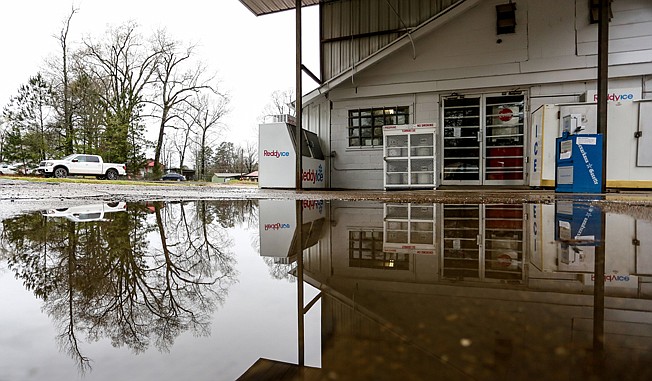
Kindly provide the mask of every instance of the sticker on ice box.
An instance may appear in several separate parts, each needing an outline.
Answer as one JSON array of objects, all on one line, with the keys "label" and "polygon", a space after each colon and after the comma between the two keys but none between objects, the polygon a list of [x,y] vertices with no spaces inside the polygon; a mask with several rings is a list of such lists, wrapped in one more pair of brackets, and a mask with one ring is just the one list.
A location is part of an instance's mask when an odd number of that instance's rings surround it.
[{"label": "sticker on ice box", "polygon": [[577,137],[576,140],[576,144],[579,145],[596,145],[597,141],[596,137]]},{"label": "sticker on ice box", "polygon": [[560,160],[567,159],[571,158],[572,154],[572,141],[570,140],[565,140],[560,143],[560,153],[559,158]]}]

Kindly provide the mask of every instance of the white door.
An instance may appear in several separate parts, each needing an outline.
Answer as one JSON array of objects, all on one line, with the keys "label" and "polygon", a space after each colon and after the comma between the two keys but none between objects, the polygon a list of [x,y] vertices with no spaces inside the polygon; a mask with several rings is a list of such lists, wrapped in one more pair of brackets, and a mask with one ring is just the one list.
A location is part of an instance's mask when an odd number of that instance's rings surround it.
[{"label": "white door", "polygon": [[95,175],[103,173],[102,172],[102,165],[100,162],[99,158],[96,156],[86,156],[86,165],[85,169],[87,174]]}]

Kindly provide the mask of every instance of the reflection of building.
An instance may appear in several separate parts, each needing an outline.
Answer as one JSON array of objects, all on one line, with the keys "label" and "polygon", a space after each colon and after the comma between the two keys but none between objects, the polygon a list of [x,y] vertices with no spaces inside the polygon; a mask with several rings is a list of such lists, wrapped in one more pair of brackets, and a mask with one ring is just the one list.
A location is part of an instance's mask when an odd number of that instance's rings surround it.
[{"label": "reflection of building", "polygon": [[[604,329],[607,366],[603,369],[606,380],[622,374],[650,376],[648,364],[652,357],[652,240],[652,224],[621,215],[605,215],[606,225],[586,221],[587,211],[602,218],[600,209],[586,204],[561,206],[562,216],[556,216],[556,205],[490,205],[388,204],[333,201],[324,205],[329,223],[324,223],[320,241],[303,254],[303,280],[321,290],[321,368],[324,374],[354,375],[359,379],[372,379],[380,373],[389,377],[401,377],[401,372],[425,379],[527,379],[536,374],[543,379],[586,379],[594,357],[594,302],[592,269],[588,264],[592,257],[561,250],[562,244],[570,243],[587,253],[589,245],[580,245],[578,238],[591,236],[604,237],[606,253],[606,287],[602,317],[596,322]],[[560,220],[569,232],[559,233]],[[375,365],[369,367],[354,366],[368,361]],[[555,240],[555,234],[563,234],[565,242]],[[594,233],[603,226],[607,229],[604,235]]]},{"label": "reflection of building", "polygon": [[[554,205],[529,205],[531,217],[528,224],[532,233],[529,244],[530,260],[529,285],[541,289],[555,289],[559,286],[566,290],[581,292],[591,291],[594,283],[593,275],[596,246],[604,242],[606,254],[605,262],[606,292],[610,294],[646,298],[652,296],[652,232],[652,223],[617,214],[603,214],[599,207],[570,201],[561,201]],[[603,226],[606,229],[603,236]],[[558,284],[563,280],[563,285]]]},{"label": "reflection of building", "polygon": [[442,263],[442,279],[462,279],[500,280],[521,282],[523,278],[523,205],[443,205],[442,220],[443,229]]},{"label": "reflection of building", "polygon": [[[317,243],[323,234],[323,228],[326,218],[326,210],[324,201],[264,200],[259,200],[259,209],[260,256],[273,257],[277,262],[290,263],[296,260],[300,244],[302,250],[309,249]],[[303,210],[300,226],[297,220],[297,208],[299,204]]]},{"label": "reflection of building", "polygon": [[[261,200],[260,208],[261,255],[273,257],[295,257],[298,243],[319,257],[327,250],[333,276],[385,279],[423,283],[484,282],[538,289],[589,291],[592,285],[584,275],[592,273],[595,247],[601,241],[602,215],[599,208],[586,204],[561,203],[557,205],[519,205],[468,204],[450,205],[405,203],[381,204],[373,202],[303,201],[302,232],[297,231],[296,202],[287,200]],[[607,274],[620,274],[613,279],[622,281],[626,275],[630,285],[644,294],[649,294],[646,277],[652,276],[652,260],[647,260],[646,236],[652,236],[652,224],[617,215],[606,215],[608,229],[606,234]],[[632,236],[625,240],[614,237]]]}]

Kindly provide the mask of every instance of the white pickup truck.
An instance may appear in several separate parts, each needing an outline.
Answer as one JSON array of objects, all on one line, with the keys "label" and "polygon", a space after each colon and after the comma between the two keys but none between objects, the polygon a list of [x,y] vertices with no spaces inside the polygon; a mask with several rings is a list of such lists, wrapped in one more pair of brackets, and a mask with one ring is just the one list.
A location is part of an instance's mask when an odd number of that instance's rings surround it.
[{"label": "white pickup truck", "polygon": [[116,180],[120,176],[126,175],[126,165],[115,163],[104,163],[102,157],[98,155],[76,154],[71,154],[59,160],[47,160],[40,163],[37,171],[47,177],[65,178],[69,175],[94,176],[100,179]]}]

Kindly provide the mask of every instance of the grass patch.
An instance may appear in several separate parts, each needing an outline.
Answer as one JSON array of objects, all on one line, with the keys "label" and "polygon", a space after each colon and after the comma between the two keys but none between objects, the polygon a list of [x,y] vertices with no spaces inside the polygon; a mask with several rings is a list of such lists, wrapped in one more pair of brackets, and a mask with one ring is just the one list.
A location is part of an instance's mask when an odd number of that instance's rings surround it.
[{"label": "grass patch", "polygon": [[34,182],[59,183],[77,183],[100,184],[122,185],[137,186],[166,186],[173,185],[177,186],[181,185],[186,186],[205,186],[211,184],[203,181],[189,181],[177,182],[154,180],[131,180],[125,179],[113,180],[99,180],[94,177],[84,177],[54,178],[49,178],[30,176],[0,176],[0,179],[5,179],[20,180]]}]

